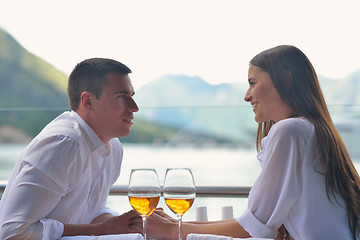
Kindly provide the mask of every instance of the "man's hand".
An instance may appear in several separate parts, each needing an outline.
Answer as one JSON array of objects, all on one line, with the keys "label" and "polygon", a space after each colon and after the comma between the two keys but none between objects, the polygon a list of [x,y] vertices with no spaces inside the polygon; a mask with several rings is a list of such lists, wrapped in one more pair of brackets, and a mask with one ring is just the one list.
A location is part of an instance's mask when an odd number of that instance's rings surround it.
[{"label": "man's hand", "polygon": [[113,216],[109,214],[104,214],[100,216],[93,220],[91,224],[81,224],[77,225],[69,224],[64,224],[64,229],[63,236],[88,235],[102,235],[117,234],[132,233],[137,232],[130,228],[130,225],[135,222],[141,221],[140,216],[133,210],[125,213],[119,216]]},{"label": "man's hand", "polygon": [[97,223],[101,223],[110,218],[114,216],[108,213],[104,213],[106,214],[103,214],[94,219],[93,220],[91,223],[92,224]]},{"label": "man's hand", "polygon": [[[141,217],[133,210],[130,210],[130,211],[123,214],[119,216],[105,216],[101,215],[102,218],[98,220],[103,220],[100,224],[101,231],[105,232],[103,233],[101,234],[116,234],[127,233],[131,233],[138,232],[133,229],[130,228],[130,224],[131,226],[134,222],[138,222],[141,221]],[[94,221],[99,219],[97,217]]]}]

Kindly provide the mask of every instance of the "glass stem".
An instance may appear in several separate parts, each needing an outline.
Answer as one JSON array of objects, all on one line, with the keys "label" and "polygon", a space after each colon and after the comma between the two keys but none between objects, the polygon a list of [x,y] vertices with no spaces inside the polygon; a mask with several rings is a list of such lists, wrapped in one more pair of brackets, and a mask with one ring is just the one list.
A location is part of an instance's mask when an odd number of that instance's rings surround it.
[{"label": "glass stem", "polygon": [[142,216],[143,228],[143,236],[144,240],[146,240],[146,236],[147,238],[146,233],[146,224],[147,226],[146,221],[146,216]]},{"label": "glass stem", "polygon": [[178,214],[177,216],[179,228],[179,240],[182,240],[182,214]]}]

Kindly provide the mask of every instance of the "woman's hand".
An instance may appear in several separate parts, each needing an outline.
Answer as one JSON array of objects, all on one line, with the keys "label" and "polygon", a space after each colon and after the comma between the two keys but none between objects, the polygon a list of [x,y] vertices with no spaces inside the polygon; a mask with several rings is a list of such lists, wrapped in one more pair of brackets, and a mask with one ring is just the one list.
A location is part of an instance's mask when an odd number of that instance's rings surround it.
[{"label": "woman's hand", "polygon": [[163,211],[163,208],[158,208],[153,212],[164,218],[169,220],[169,221],[173,222],[177,224],[178,222],[178,220],[173,218],[167,214]]},{"label": "woman's hand", "polygon": [[[154,238],[158,239],[167,240],[177,239],[178,235],[178,223],[176,219],[172,218],[167,214],[161,208],[157,208],[147,219],[147,235]],[[134,220],[131,224],[131,230],[135,232],[142,232],[142,222],[140,218],[140,221]]]}]

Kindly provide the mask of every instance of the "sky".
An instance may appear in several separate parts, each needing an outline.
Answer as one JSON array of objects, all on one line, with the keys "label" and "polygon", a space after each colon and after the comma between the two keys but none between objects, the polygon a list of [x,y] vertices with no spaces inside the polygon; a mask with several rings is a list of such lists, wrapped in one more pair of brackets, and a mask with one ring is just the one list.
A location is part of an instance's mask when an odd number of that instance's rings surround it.
[{"label": "sky", "polygon": [[359,31],[360,15],[360,0],[303,0],[299,1],[285,0],[128,0],[104,0],[100,1],[86,0],[0,0],[0,27],[9,33],[27,50],[42,58],[67,75],[71,72],[75,64],[87,58],[96,57],[112,58],[122,62],[132,69],[133,85],[137,88],[166,74],[184,74],[190,76],[198,76],[212,84],[247,81],[248,64],[251,58],[261,51],[278,45],[287,44],[295,45],[307,55],[320,75],[333,78],[343,78],[360,68],[360,35]]}]

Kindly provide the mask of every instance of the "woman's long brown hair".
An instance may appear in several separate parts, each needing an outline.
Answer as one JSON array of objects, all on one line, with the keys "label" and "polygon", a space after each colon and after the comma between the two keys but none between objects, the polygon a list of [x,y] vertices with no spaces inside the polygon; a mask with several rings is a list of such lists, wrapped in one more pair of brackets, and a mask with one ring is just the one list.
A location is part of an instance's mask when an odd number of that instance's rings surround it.
[{"label": "woman's long brown hair", "polygon": [[[269,74],[275,87],[284,101],[288,104],[293,111],[293,116],[301,116],[306,118],[313,123],[315,129],[321,156],[320,159],[322,167],[322,172],[325,176],[326,180],[326,190],[330,201],[332,195],[335,199],[335,193],[337,193],[345,200],[348,216],[348,223],[354,239],[356,239],[360,232],[360,226],[359,222],[360,214],[360,178],[352,162],[348,152],[339,134],[334,125],[325,102],[318,80],[316,73],[311,63],[304,53],[294,46],[282,45],[262,52],[255,56],[249,63],[261,68]],[[261,149],[261,139],[266,136],[274,122],[268,121],[269,122],[259,123],[256,146],[259,152]]]}]

